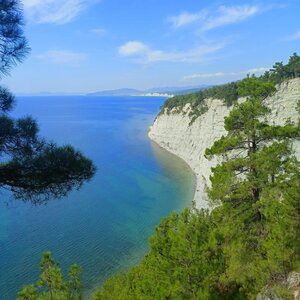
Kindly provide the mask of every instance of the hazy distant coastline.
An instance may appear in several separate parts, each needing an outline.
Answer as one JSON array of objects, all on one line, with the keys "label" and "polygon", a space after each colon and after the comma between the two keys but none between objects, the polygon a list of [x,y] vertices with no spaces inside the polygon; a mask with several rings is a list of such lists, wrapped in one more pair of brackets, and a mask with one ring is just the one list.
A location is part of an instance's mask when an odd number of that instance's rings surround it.
[{"label": "hazy distant coastline", "polygon": [[161,97],[172,97],[176,95],[183,95],[191,93],[211,87],[212,86],[206,85],[200,85],[198,86],[194,86],[172,87],[158,87],[142,90],[130,88],[124,88],[108,90],[104,90],[88,93],[81,93],[75,92],[71,93],[63,92],[49,92],[45,91],[39,92],[20,92],[16,95],[20,97],[35,96],[94,96],[138,96]]},{"label": "hazy distant coastline", "polygon": [[156,97],[154,96],[161,97],[171,97],[177,95],[181,95],[190,93],[204,89],[210,87],[207,85],[202,85],[201,86],[197,86],[175,87],[162,87],[154,88],[143,90],[134,89],[130,88],[124,88],[111,90],[107,90],[99,91],[87,94],[89,96],[147,96]]}]

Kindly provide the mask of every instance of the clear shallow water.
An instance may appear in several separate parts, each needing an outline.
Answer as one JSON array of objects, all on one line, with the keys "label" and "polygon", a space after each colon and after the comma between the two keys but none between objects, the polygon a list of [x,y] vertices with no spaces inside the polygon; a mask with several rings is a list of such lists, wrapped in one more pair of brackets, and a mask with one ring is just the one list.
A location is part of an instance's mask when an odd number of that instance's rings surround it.
[{"label": "clear shallow water", "polygon": [[106,278],[114,273],[137,263],[148,249],[147,240],[161,219],[174,210],[180,211],[183,207],[190,206],[194,190],[194,175],[184,162],[163,150],[149,140],[147,136],[148,129],[164,100],[163,98],[135,97],[20,97],[13,115],[18,117],[30,114],[38,120],[42,135],[60,144],[70,143],[94,161],[98,169],[96,176],[79,191],[74,191],[66,198],[50,202],[45,206],[36,206],[11,200],[1,190],[0,199],[0,299],[10,300],[14,298],[21,285],[36,282],[39,272],[38,267],[42,252],[50,250],[65,271],[74,261],[84,269],[83,279],[86,295]]}]

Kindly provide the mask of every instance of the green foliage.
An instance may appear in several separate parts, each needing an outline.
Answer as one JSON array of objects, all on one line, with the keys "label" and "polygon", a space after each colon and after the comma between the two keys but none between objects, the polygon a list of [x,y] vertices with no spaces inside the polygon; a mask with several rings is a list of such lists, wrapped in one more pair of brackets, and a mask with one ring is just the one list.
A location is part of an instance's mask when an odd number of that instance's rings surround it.
[{"label": "green foliage", "polygon": [[166,110],[168,112],[175,108],[177,111],[181,111],[186,104],[190,104],[191,109],[189,114],[191,118],[195,120],[199,116],[206,112],[208,108],[204,100],[209,98],[216,99],[223,99],[228,107],[237,101],[238,98],[237,83],[234,82],[229,84],[218,86],[206,89],[189,95],[185,95],[177,96],[168,99],[161,108],[161,114]]},{"label": "green foliage", "polygon": [[[239,84],[240,93],[250,94],[248,100],[235,108],[225,120],[225,129],[229,132],[206,151],[206,156],[224,155],[225,161],[211,170],[213,174],[211,178],[212,186],[208,193],[213,204],[221,205],[214,212],[224,239],[223,251],[227,259],[226,269],[221,278],[222,283],[226,285],[238,284],[248,297],[254,297],[266,284],[291,270],[293,266],[293,259],[299,260],[299,238],[297,234],[297,226],[299,226],[299,215],[295,218],[295,213],[300,197],[300,190],[296,182],[299,177],[299,164],[293,155],[290,143],[291,138],[300,138],[300,127],[288,123],[284,126],[276,126],[268,125],[266,121],[269,110],[262,102],[274,88],[268,84],[261,83],[258,79],[249,78]],[[290,192],[297,194],[292,204],[289,196]]]},{"label": "green foliage", "polygon": [[253,98],[257,98],[264,99],[269,96],[276,91],[276,89],[274,85],[271,81],[265,81],[258,78],[253,75],[254,76],[249,76],[239,82],[238,83],[238,93],[239,97],[246,97],[250,96]]},{"label": "green foliage", "polygon": [[223,268],[223,262],[217,238],[210,233],[215,227],[208,212],[203,210],[199,211],[186,210],[179,215],[172,213],[169,217],[164,219],[156,229],[156,233],[150,240],[150,251],[141,264],[137,267],[132,269],[125,275],[120,274],[105,283],[104,287],[95,294],[93,300],[112,299],[208,299],[208,295],[213,295],[213,299],[219,299],[217,288],[214,284],[217,279],[219,271]]},{"label": "green foliage", "polygon": [[82,184],[93,176],[94,172],[94,168],[91,161],[84,157],[80,152],[75,150],[70,146],[58,147],[52,144],[46,145],[42,144],[39,150],[33,155],[25,156],[23,149],[20,156],[15,155],[12,160],[2,165],[0,169],[0,187],[5,185],[11,187],[16,199],[20,199],[26,201],[30,201],[35,204],[40,204],[48,201],[50,197],[61,197],[65,195],[74,188],[80,188]]},{"label": "green foliage", "polygon": [[271,80],[275,83],[280,83],[285,80],[300,77],[300,57],[297,53],[293,53],[293,54],[289,59],[288,63],[286,65],[282,62],[276,62],[271,70],[265,73],[261,78],[265,80]]},{"label": "green foliage", "polygon": [[20,8],[20,0],[1,0],[0,5],[0,26],[1,30],[0,47],[0,53],[1,58],[0,61],[0,74],[7,74],[11,68],[13,66],[18,62],[22,61],[28,52],[29,48],[23,31],[23,16],[22,12]]},{"label": "green foliage", "polygon": [[[91,178],[95,172],[95,168],[92,162],[70,146],[60,147],[52,143],[47,142],[39,136],[39,130],[36,121],[29,117],[14,119],[7,114],[12,110],[15,101],[14,97],[7,89],[0,86],[0,189],[3,188],[10,190],[16,198],[24,200],[31,200],[34,204],[43,203],[53,197],[55,198],[64,196],[73,188],[79,188],[83,183]],[[20,1],[14,0],[5,0],[0,3],[0,75],[7,74],[11,67],[24,58],[28,51],[27,43],[23,33],[23,16],[20,6]]]},{"label": "green foliage", "polygon": [[37,288],[33,285],[27,285],[29,286],[24,286],[20,292],[19,292],[17,296],[17,300],[38,300],[38,292]]},{"label": "green foliage", "polygon": [[44,252],[40,265],[41,274],[36,286],[32,285],[24,286],[17,296],[17,300],[78,300],[82,299],[81,292],[81,283],[80,279],[81,269],[76,265],[72,265],[69,271],[69,278],[66,282],[64,280],[62,272],[58,264],[53,260],[50,252]]},{"label": "green foliage", "polygon": [[[274,84],[279,84],[285,80],[300,77],[300,57],[295,52],[290,58],[288,64],[284,65],[283,62],[278,62],[274,64],[273,68],[258,78],[249,75],[244,79],[238,82],[234,82],[227,84],[213,87],[187,95],[180,95],[167,99],[163,106],[161,108],[160,114],[165,113],[170,113],[173,109],[177,112],[181,112],[187,103],[190,105],[189,115],[191,119],[190,125],[200,116],[208,110],[208,107],[205,100],[210,98],[223,100],[227,106],[231,106],[236,103],[239,97],[246,97],[250,95],[260,97],[265,97],[272,94],[275,91]],[[250,90],[254,87],[258,90],[256,91]],[[245,82],[248,86],[243,86]]]},{"label": "green foliage", "polygon": [[[191,117],[191,123],[193,123],[197,118],[208,110],[207,104],[205,100],[210,99],[218,99],[223,100],[227,106],[231,106],[236,103],[239,97],[244,97],[249,95],[252,87],[254,86],[258,89],[256,90],[257,96],[262,91],[268,95],[272,94],[275,90],[275,88],[271,81],[264,81],[254,76],[237,83],[233,82],[225,85],[217,86],[188,95],[178,96],[173,97],[168,99],[161,108],[161,113],[165,112],[170,113],[174,109],[177,111],[182,111],[183,107],[187,104],[191,105],[190,106],[189,116]],[[245,81],[248,86],[244,88]]]}]

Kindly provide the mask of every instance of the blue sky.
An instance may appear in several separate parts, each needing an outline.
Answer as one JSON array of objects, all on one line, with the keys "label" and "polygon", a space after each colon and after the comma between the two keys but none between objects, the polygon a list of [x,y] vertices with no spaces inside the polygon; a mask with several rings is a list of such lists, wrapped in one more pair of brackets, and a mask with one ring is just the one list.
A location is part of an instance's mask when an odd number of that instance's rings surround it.
[{"label": "blue sky", "polygon": [[106,89],[128,87],[140,89],[163,86],[191,86],[205,84],[218,84],[241,78],[250,72],[259,74],[271,66],[276,61],[286,61],[291,54],[300,50],[300,0],[274,1],[244,1],[154,0],[23,0],[26,23],[25,31],[32,50],[24,63],[17,66],[11,73],[10,77],[3,79],[3,83],[17,93],[56,92],[83,93]]}]

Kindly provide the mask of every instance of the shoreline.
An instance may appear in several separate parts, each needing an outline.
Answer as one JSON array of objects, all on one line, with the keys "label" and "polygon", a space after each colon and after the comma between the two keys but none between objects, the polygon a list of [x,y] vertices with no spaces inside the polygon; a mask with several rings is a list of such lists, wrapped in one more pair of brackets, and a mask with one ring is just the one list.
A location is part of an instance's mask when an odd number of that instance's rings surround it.
[{"label": "shoreline", "polygon": [[191,202],[192,206],[194,202],[196,202],[195,198],[196,192],[197,194],[198,181],[198,177],[196,172],[186,160],[175,153],[171,151],[164,147],[155,140],[150,137],[150,131],[149,129],[148,136],[149,140],[158,147],[163,150],[174,156],[181,161],[190,169],[195,181],[194,180],[193,189],[193,193],[192,204]]},{"label": "shoreline", "polygon": [[195,180],[193,185],[194,187],[193,197],[191,203],[192,207],[195,203],[196,208],[208,208],[208,202],[201,197],[204,195],[201,195],[200,190],[201,186],[200,185],[200,175],[197,169],[197,165],[193,165],[188,161],[179,155],[174,151],[171,150],[171,149],[164,146],[156,140],[152,134],[151,133],[152,126],[150,126],[148,133],[148,137],[150,140],[152,142],[162,149],[175,156],[186,164],[192,172],[194,176],[194,180]]},{"label": "shoreline", "polygon": [[149,131],[148,137],[169,152],[184,160],[192,170],[196,177],[195,191],[193,200],[197,209],[210,209],[209,199],[206,191],[210,184],[211,169],[220,162],[220,158],[216,157],[208,160],[205,156],[205,150],[210,147],[218,139],[226,133],[224,126],[224,117],[229,115],[230,109],[224,104],[222,100],[216,99],[207,99],[207,103],[209,110],[203,114],[191,125],[188,113],[190,108],[188,104],[184,107],[182,112],[175,111],[169,114],[161,114],[156,118]]},{"label": "shoreline", "polygon": [[175,96],[176,95],[165,93],[146,93],[144,94],[135,94],[130,96],[135,97],[160,97],[171,98]]}]

